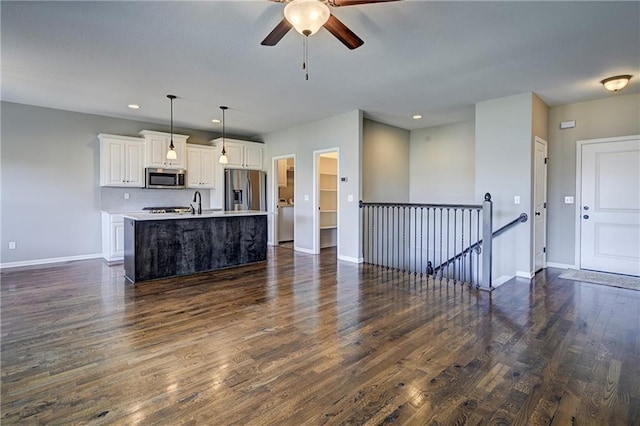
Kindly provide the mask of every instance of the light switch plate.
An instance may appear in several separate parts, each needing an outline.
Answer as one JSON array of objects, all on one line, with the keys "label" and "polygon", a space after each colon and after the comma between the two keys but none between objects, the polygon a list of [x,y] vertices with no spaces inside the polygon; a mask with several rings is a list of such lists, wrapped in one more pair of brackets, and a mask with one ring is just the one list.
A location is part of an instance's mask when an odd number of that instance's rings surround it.
[{"label": "light switch plate", "polygon": [[564,203],[567,204],[573,204],[574,202],[574,197],[572,196],[565,196],[564,199]]},{"label": "light switch plate", "polygon": [[514,204],[520,204],[520,196],[514,196]]},{"label": "light switch plate", "polygon": [[349,202],[353,202],[354,198],[353,199],[353,195],[348,195],[347,197],[347,201]]}]

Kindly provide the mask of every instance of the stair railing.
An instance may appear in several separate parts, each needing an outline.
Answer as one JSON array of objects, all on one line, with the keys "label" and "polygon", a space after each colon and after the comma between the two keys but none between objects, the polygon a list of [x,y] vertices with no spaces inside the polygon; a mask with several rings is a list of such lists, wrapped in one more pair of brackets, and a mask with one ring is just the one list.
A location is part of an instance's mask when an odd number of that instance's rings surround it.
[{"label": "stair railing", "polygon": [[526,221],[526,213],[494,232],[491,195],[486,193],[482,204],[474,205],[395,203],[372,203],[360,202],[363,231],[363,254],[364,262],[402,273],[411,273],[416,276],[470,284],[482,289],[492,290],[492,239],[508,230],[517,223]]}]

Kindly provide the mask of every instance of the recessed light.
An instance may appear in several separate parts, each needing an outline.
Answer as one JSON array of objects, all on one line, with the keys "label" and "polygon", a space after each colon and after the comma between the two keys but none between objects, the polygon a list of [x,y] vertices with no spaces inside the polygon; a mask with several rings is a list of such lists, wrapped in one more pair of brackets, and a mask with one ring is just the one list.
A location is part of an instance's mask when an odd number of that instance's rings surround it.
[{"label": "recessed light", "polygon": [[211,119],[212,123],[218,123],[222,122],[218,119],[212,119],[212,121]]},{"label": "recessed light", "polygon": [[140,109],[140,105],[136,104],[130,104],[129,103],[128,108],[133,109]]},{"label": "recessed light", "polygon": [[422,115],[416,114],[415,116],[414,114],[412,118],[415,120],[417,120],[422,119]]}]

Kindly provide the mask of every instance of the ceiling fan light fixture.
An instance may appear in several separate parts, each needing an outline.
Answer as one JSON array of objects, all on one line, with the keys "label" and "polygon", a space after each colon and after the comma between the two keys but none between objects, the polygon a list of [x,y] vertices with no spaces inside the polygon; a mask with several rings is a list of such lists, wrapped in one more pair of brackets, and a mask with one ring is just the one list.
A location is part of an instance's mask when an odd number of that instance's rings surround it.
[{"label": "ceiling fan light fixture", "polygon": [[301,34],[307,36],[314,34],[327,22],[331,14],[328,6],[320,0],[294,0],[286,4],[284,11],[284,15],[288,22]]},{"label": "ceiling fan light fixture", "polygon": [[605,88],[607,90],[611,92],[617,92],[621,90],[627,86],[632,76],[630,75],[619,75],[615,76],[602,80],[601,83]]}]

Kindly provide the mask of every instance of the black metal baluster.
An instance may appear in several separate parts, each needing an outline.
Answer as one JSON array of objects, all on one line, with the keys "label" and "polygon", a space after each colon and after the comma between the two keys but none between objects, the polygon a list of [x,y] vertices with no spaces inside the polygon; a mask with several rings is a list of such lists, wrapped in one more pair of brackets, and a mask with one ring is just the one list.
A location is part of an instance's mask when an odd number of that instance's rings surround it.
[{"label": "black metal baluster", "polygon": [[[458,253],[457,250],[457,213],[458,209],[454,207],[454,229],[453,231],[454,233],[453,238],[454,244],[453,250],[454,248],[454,253]],[[457,256],[455,259],[454,257],[453,271],[454,283],[458,283],[457,282],[459,278],[459,274],[457,272],[458,261]]]},{"label": "black metal baluster", "polygon": [[417,212],[417,208],[413,208],[414,216],[414,253],[413,257],[414,261],[413,267],[414,277],[418,276],[417,275],[418,270],[417,265]]},{"label": "black metal baluster", "polygon": [[424,212],[424,208],[420,206],[420,276],[422,279],[423,275],[423,259],[424,255],[423,246],[423,232]]},{"label": "black metal baluster", "polygon": [[464,267],[465,263],[464,261],[466,256],[464,252],[464,210],[462,210],[462,216],[460,219],[460,223],[461,227],[460,231],[462,236],[462,255],[460,259],[460,270],[462,273],[462,283],[466,282],[465,279],[465,271]]},{"label": "black metal baluster", "polygon": [[473,281],[472,270],[473,272],[473,250],[471,250],[473,238],[473,219],[472,214],[473,216],[473,210],[470,210],[469,213],[469,234],[468,232],[469,238],[469,262],[468,266],[469,270],[468,271],[469,283],[471,284]]},{"label": "black metal baluster", "polygon": [[[480,254],[481,250],[480,245],[477,246],[476,255],[476,272],[475,281],[476,285],[479,284],[480,278],[479,272],[480,262],[481,264]],[[480,216],[481,210],[477,210],[476,215],[477,222],[476,229],[476,242],[480,242]]]},{"label": "black metal baluster", "polygon": [[[439,224],[439,265],[442,265],[442,259],[443,237],[443,209],[441,206],[439,210],[440,211]],[[440,266],[440,278],[442,281],[443,275],[442,266],[441,268]]]},{"label": "black metal baluster", "polygon": [[446,267],[447,279],[447,283],[449,283],[450,279],[450,266],[448,260],[450,257],[450,210],[451,209],[447,208],[447,216],[446,237],[446,255],[447,263]]}]

